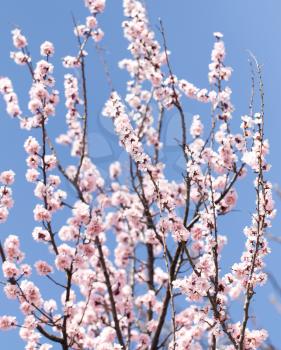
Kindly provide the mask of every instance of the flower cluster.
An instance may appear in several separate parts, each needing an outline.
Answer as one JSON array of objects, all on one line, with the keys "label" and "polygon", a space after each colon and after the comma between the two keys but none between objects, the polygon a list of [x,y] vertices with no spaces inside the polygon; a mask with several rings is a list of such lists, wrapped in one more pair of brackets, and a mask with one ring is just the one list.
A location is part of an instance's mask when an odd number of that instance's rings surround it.
[{"label": "flower cluster", "polygon": [[3,171],[0,175],[0,182],[2,185],[0,188],[0,223],[2,223],[6,221],[9,214],[9,209],[13,207],[14,203],[12,196],[12,191],[10,187],[9,186],[14,183],[14,179],[15,173],[11,170],[7,170],[9,171]]},{"label": "flower cluster", "polygon": [[27,45],[27,41],[26,37],[22,34],[20,29],[16,28],[12,31],[13,43],[15,47],[19,51],[11,52],[9,56],[13,59],[16,64],[23,65],[30,63],[31,59],[27,51],[26,52]]},{"label": "flower cluster", "polygon": [[58,144],[71,145],[72,149],[71,154],[73,156],[80,156],[82,152],[83,136],[81,121],[81,117],[78,110],[78,106],[83,102],[79,97],[78,81],[77,78],[70,74],[66,74],[64,82],[66,103],[65,104],[68,111],[66,117],[68,128],[67,134],[61,134],[57,139]]},{"label": "flower cluster", "polygon": [[17,96],[13,89],[12,83],[9,78],[4,77],[0,77],[0,92],[3,96],[6,103],[6,110],[8,114],[12,117],[19,117],[22,113],[20,109]]},{"label": "flower cluster", "polygon": [[77,56],[72,56],[68,55],[63,58],[63,63],[64,67],[69,68],[77,68],[81,66],[81,61],[87,54],[86,50],[84,49],[85,45],[89,38],[92,38],[96,43],[102,40],[104,36],[104,32],[102,30],[98,25],[97,16],[103,12],[105,8],[106,0],[85,0],[85,5],[88,9],[90,11],[91,15],[86,18],[85,24],[75,25],[74,33],[77,37],[82,38],[83,41],[80,46],[79,52]]},{"label": "flower cluster", "polygon": [[161,52],[160,44],[155,40],[154,33],[150,30],[145,8],[140,1],[132,0],[127,0],[123,2],[125,16],[129,17],[129,20],[124,21],[122,24],[125,38],[130,41],[129,49],[134,59],[125,59],[120,62],[119,66],[126,69],[130,73],[132,77],[136,77],[140,81],[149,80],[156,88],[162,84],[163,77],[160,66],[166,63],[166,57],[164,52]]},{"label": "flower cluster", "polygon": [[125,108],[121,101],[119,95],[115,92],[113,92],[110,97],[103,111],[103,113],[105,116],[113,118],[116,133],[119,135],[121,143],[134,160],[138,165],[140,169],[145,170],[150,169],[151,161],[148,155],[144,153],[142,146],[136,134],[131,125],[130,120],[125,111]]},{"label": "flower cluster", "polygon": [[[85,0],[85,5],[91,14],[83,25],[75,25],[74,32],[79,38],[80,47],[77,56],[64,56],[63,65],[67,68],[78,68],[75,74],[64,75],[64,92],[66,112],[66,131],[55,138],[58,144],[69,146],[69,157],[61,156],[52,141],[49,124],[54,123],[59,93],[55,90],[54,67],[50,60],[55,51],[53,44],[46,40],[39,49],[43,58],[33,65],[27,45],[27,40],[18,28],[12,32],[14,45],[17,51],[10,54],[15,62],[27,66],[32,78],[28,104],[31,117],[22,118],[18,100],[9,78],[0,78],[0,91],[6,103],[8,115],[19,118],[21,127],[29,131],[24,146],[27,156],[26,180],[34,184],[34,195],[38,201],[33,209],[35,224],[31,236],[47,252],[31,265],[25,263],[19,237],[10,234],[0,246],[5,296],[19,303],[21,314],[17,318],[5,315],[0,317],[0,330],[8,330],[19,326],[19,334],[28,349],[49,350],[54,345],[64,349],[115,350],[199,350],[203,349],[252,350],[260,348],[265,344],[268,334],[266,330],[250,328],[251,303],[256,287],[266,282],[264,257],[270,252],[265,235],[275,214],[272,186],[265,178],[265,173],[271,168],[266,159],[270,145],[264,137],[264,111],[242,116],[241,130],[236,132],[231,120],[234,114],[230,89],[226,84],[233,70],[225,65],[225,49],[221,32],[214,33],[215,40],[209,67],[209,88],[198,88],[188,80],[180,79],[172,72],[163,25],[159,23],[164,45],[163,50],[151,28],[143,2],[138,0],[123,0],[125,20],[122,25],[132,58],[122,60],[119,65],[131,74],[124,101],[116,91],[112,92],[103,110],[103,115],[112,119],[120,144],[128,154],[128,162],[114,160],[108,167],[108,172],[94,164],[88,141],[89,111],[89,97],[85,68],[87,60],[86,44],[91,37],[97,42],[104,36],[96,18],[105,10],[105,0]],[[224,247],[228,242],[227,226],[222,229],[221,223],[236,207],[239,202],[237,182],[245,177],[247,173],[253,174],[256,203],[251,225],[244,227],[245,249],[239,262],[235,262],[228,271],[223,264]],[[171,178],[163,134],[163,124],[170,115],[166,112],[172,108],[179,114],[181,139],[177,141],[178,149],[171,157],[180,157],[184,165],[175,180]],[[11,186],[16,174],[10,170],[0,173],[0,222],[4,222],[13,203]],[[189,121],[186,116],[184,96],[197,102],[211,104],[211,116],[207,121],[204,112],[196,114]],[[239,297],[244,299],[241,320],[232,321],[230,302],[240,311],[241,305],[234,301]],[[46,282],[56,288],[45,289]],[[32,281],[34,269],[36,284]]]}]

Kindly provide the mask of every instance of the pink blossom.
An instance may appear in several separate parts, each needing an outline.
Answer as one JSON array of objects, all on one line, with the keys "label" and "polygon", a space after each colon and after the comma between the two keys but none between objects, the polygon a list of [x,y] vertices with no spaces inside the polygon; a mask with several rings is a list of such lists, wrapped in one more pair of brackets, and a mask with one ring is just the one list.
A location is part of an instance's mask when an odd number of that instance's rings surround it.
[{"label": "pink blossom", "polygon": [[8,209],[5,207],[0,207],[0,223],[2,223],[6,221],[9,213]]},{"label": "pink blossom", "polygon": [[37,306],[41,306],[42,302],[41,295],[38,287],[32,282],[27,280],[23,280],[20,284],[20,288],[21,288],[23,295],[24,293],[24,298],[27,302],[32,303]]},{"label": "pink blossom", "polygon": [[27,277],[30,277],[32,272],[32,269],[30,265],[26,264],[21,264],[20,267],[20,271],[21,275],[23,275]]},{"label": "pink blossom", "polygon": [[119,162],[115,162],[111,164],[109,168],[109,172],[111,179],[114,179],[120,176],[121,172],[121,164]]},{"label": "pink blossom", "polygon": [[70,56],[66,56],[65,58],[64,56],[63,62],[63,66],[66,68],[73,68],[78,67],[80,66],[80,62],[79,61],[76,57]]},{"label": "pink blossom", "polygon": [[97,20],[95,16],[90,16],[86,17],[86,26],[91,29],[95,28],[97,24]]},{"label": "pink blossom", "polygon": [[18,103],[18,99],[17,96],[13,90],[13,87],[11,82],[10,79],[4,77],[0,77],[0,91],[3,96],[6,103],[6,110],[8,114],[12,117],[17,117],[21,115],[21,111]]},{"label": "pink blossom", "polygon": [[20,244],[19,239],[17,236],[13,235],[9,235],[6,239],[4,243],[4,247],[5,253],[8,259],[12,261],[13,260],[15,259],[18,260],[22,257],[22,254],[20,250]]},{"label": "pink blossom", "polygon": [[37,170],[32,168],[33,169],[27,169],[26,174],[26,180],[29,182],[36,182],[40,174]]},{"label": "pink blossom", "polygon": [[88,223],[90,215],[89,208],[90,207],[86,204],[80,201],[77,201],[75,204],[74,208],[72,211],[74,216],[79,222]]},{"label": "pink blossom", "polygon": [[44,303],[44,310],[48,313],[53,313],[56,309],[57,311],[57,304],[55,300],[53,299],[49,299],[51,300],[46,300]]},{"label": "pink blossom", "polygon": [[74,29],[74,34],[77,36],[83,36],[88,34],[89,30],[85,25],[77,25]]},{"label": "pink blossom", "polygon": [[54,47],[52,43],[48,41],[45,41],[45,42],[41,44],[40,48],[40,52],[42,56],[53,56],[55,49],[54,51]]},{"label": "pink blossom", "polygon": [[55,260],[55,264],[58,270],[62,270],[69,269],[71,265],[72,261],[72,257],[69,255],[62,253],[58,255]]},{"label": "pink blossom", "polygon": [[91,35],[95,42],[98,42],[102,40],[104,36],[104,32],[99,28],[95,30],[94,30]]},{"label": "pink blossom", "polygon": [[34,220],[37,221],[49,221],[51,220],[51,216],[50,212],[46,209],[45,209],[43,205],[41,205],[37,204],[33,211],[34,215]]},{"label": "pink blossom", "polygon": [[213,35],[217,38],[219,39],[223,38],[223,34],[220,32],[214,32]]},{"label": "pink blossom", "polygon": [[190,129],[190,133],[193,138],[201,136],[201,135],[203,131],[203,125],[200,120],[200,116],[199,115],[195,115],[194,117],[193,115],[193,120]]},{"label": "pink blossom", "polygon": [[7,283],[4,288],[4,292],[7,298],[10,299],[16,299],[19,293],[18,285],[17,287],[16,285],[9,283]]},{"label": "pink blossom", "polygon": [[27,41],[25,37],[26,36],[23,36],[20,29],[16,28],[13,30],[12,31],[12,37],[14,46],[19,49],[23,48],[27,46]]},{"label": "pink blossom", "polygon": [[37,273],[42,276],[50,274],[53,270],[51,266],[46,262],[41,260],[40,260],[36,262],[34,266],[35,266]]},{"label": "pink blossom", "polygon": [[1,317],[0,318],[0,329],[3,330],[10,330],[16,327],[17,323],[16,317],[10,316],[3,316]]},{"label": "pink blossom", "polygon": [[30,62],[31,60],[31,59],[28,55],[23,53],[24,52],[19,51],[17,52],[11,52],[10,54],[10,58],[13,59],[16,64],[20,65],[24,65]]},{"label": "pink blossom", "polygon": [[85,0],[85,6],[88,7],[90,12],[94,14],[103,12],[103,11],[105,7],[105,0]]},{"label": "pink blossom", "polygon": [[36,155],[32,155],[28,157],[27,156],[26,162],[29,167],[35,169],[39,166],[40,158]]},{"label": "pink blossom", "polygon": [[9,171],[5,171],[0,174],[0,180],[3,184],[8,185],[9,185],[13,184],[14,180],[15,174],[12,170],[7,170]]},{"label": "pink blossom", "polygon": [[53,155],[46,155],[44,159],[45,166],[47,170],[51,170],[55,168],[57,164],[57,160],[55,156]]},{"label": "pink blossom", "polygon": [[32,235],[35,241],[41,241],[46,242],[50,241],[50,233],[46,230],[41,227],[35,227],[32,233]]},{"label": "pink blossom", "polygon": [[15,264],[11,262],[7,261],[4,261],[2,265],[2,267],[3,273],[5,278],[14,278],[18,276],[19,272],[19,271]]},{"label": "pink blossom", "polygon": [[42,344],[39,348],[39,350],[49,350],[53,348],[54,347],[50,344],[44,343],[46,344]]},{"label": "pink blossom", "polygon": [[58,233],[59,237],[62,241],[68,241],[76,239],[79,235],[79,229],[74,226],[62,226]]}]

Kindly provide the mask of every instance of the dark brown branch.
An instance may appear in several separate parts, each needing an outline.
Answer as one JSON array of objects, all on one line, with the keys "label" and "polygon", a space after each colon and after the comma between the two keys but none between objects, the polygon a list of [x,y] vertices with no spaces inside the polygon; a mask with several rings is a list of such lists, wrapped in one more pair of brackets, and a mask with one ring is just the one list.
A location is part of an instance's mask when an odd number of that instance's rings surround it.
[{"label": "dark brown branch", "polygon": [[107,268],[102,248],[101,243],[98,237],[96,237],[95,242],[96,245],[98,249],[99,255],[100,260],[105,280],[105,284],[106,284],[109,295],[110,302],[112,314],[114,322],[115,328],[116,333],[119,344],[125,349],[125,344],[123,338],[122,332],[121,330],[116,307],[112,289],[110,278]]}]

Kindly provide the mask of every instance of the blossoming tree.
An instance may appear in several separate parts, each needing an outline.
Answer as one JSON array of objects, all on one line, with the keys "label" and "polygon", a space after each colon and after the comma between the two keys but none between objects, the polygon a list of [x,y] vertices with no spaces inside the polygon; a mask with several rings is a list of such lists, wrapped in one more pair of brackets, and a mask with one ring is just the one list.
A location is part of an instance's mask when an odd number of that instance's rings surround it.
[{"label": "blossoming tree", "polygon": [[[26,38],[19,29],[13,29],[12,34],[15,51],[10,54],[16,64],[27,67],[32,80],[28,106],[31,116],[25,117],[21,111],[17,95],[9,78],[0,77],[0,91],[6,103],[8,114],[19,122],[20,127],[30,133],[23,146],[27,154],[26,180],[35,184],[34,194],[38,200],[33,212],[36,223],[31,237],[38,243],[44,244],[49,255],[47,260],[34,261],[35,274],[39,276],[34,283],[31,266],[24,262],[25,255],[21,250],[19,237],[10,234],[0,245],[5,295],[19,305],[22,316],[1,315],[0,329],[4,330],[19,327],[19,335],[26,343],[25,349],[92,349],[185,350],[214,349],[241,350],[260,349],[269,335],[265,329],[253,329],[249,324],[251,302],[257,286],[265,283],[264,257],[270,252],[264,235],[275,213],[270,184],[264,177],[269,168],[265,158],[270,146],[264,136],[263,90],[260,67],[253,57],[259,80],[261,108],[258,112],[253,110],[253,102],[248,114],[241,117],[241,129],[234,132],[231,121],[233,109],[230,89],[226,84],[233,70],[225,65],[225,49],[221,32],[214,33],[214,42],[209,69],[210,87],[201,89],[174,74],[170,63],[164,28],[160,21],[161,46],[149,25],[145,6],[139,0],[123,0],[125,20],[123,24],[124,36],[128,40],[131,58],[122,60],[119,64],[120,68],[127,70],[130,76],[126,96],[122,97],[113,90],[103,110],[104,117],[110,118],[120,141],[128,156],[128,168],[114,159],[109,168],[109,183],[104,180],[98,168],[91,159],[91,150],[88,143],[89,104],[86,79],[87,45],[103,40],[103,32],[96,19],[105,9],[105,0],[84,0],[90,14],[83,25],[74,24],[79,48],[76,56],[65,56],[63,66],[70,71],[64,78],[64,91],[66,112],[66,132],[52,141],[47,127],[53,120],[59,99],[53,76],[52,56],[55,50],[52,42],[44,42],[41,46],[42,60],[33,63]],[[233,265],[230,271],[224,271],[221,262],[227,238],[220,234],[221,221],[234,209],[237,201],[236,183],[250,173],[254,175],[255,207],[250,224],[245,222],[245,248],[239,261]],[[163,132],[166,111],[172,109],[178,114],[181,137],[177,142],[186,166],[180,182],[169,178],[162,160]],[[14,181],[14,172],[9,170],[1,173],[0,221],[5,222],[13,205],[11,185]],[[211,117],[195,115],[191,123],[185,116],[184,99],[192,99],[211,106]],[[240,320],[233,322],[229,310],[230,302],[239,297],[244,299]],[[68,164],[60,157],[56,143],[69,147],[72,163]],[[40,286],[47,282],[54,287],[52,299],[46,298]],[[69,197],[63,187],[65,181],[75,190],[75,200]],[[63,225],[57,226],[53,217],[61,216],[66,219]]]}]

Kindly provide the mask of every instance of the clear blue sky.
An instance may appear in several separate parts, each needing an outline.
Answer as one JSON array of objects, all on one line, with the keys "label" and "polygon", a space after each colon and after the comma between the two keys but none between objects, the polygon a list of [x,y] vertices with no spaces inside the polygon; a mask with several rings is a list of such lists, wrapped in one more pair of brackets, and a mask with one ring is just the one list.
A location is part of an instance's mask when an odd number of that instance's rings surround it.
[{"label": "clear blue sky", "polygon": [[[281,1],[277,0],[231,0],[196,0],[192,1],[176,0],[146,0],[152,27],[156,28],[160,16],[166,29],[169,49],[172,53],[171,60],[175,74],[192,82],[197,86],[204,87],[208,84],[207,76],[214,31],[223,31],[227,50],[227,63],[234,68],[231,84],[236,111],[233,118],[237,119],[248,111],[250,79],[247,50],[251,50],[264,66],[265,99],[266,103],[266,133],[271,145],[270,158],[273,166],[269,176],[273,183],[281,183],[280,149],[281,145],[280,130],[281,124],[279,106],[281,99],[281,51],[280,47],[281,29]],[[57,49],[54,61],[56,65],[55,76],[58,82],[58,88],[62,87],[62,79],[65,72],[60,63],[63,56],[76,53],[76,43],[72,28],[71,12],[82,23],[87,13],[82,0],[27,0],[2,1],[0,15],[0,76],[8,76],[13,80],[15,89],[19,93],[22,109],[25,111],[30,81],[26,79],[28,73],[9,59],[9,53],[12,48],[10,32],[15,25],[21,27],[28,38],[34,59],[39,58],[39,45],[46,40],[52,41]],[[1,170],[12,168],[17,174],[17,179],[14,189],[16,204],[7,223],[0,227],[1,240],[11,232],[20,235],[24,249],[29,255],[29,263],[42,254],[45,248],[32,242],[31,233],[34,226],[32,210],[35,200],[32,193],[34,185],[26,184],[23,179],[25,172],[25,155],[22,145],[28,134],[19,129],[17,123],[6,115],[4,105],[0,100],[0,148]],[[88,60],[88,79],[92,101],[90,108],[93,117],[90,128],[90,142],[94,159],[103,170],[107,166],[109,159],[123,159],[124,155],[117,146],[110,128],[98,117],[109,92],[102,67],[94,50],[90,49],[91,56]],[[122,37],[122,0],[107,0],[106,11],[99,20],[106,35],[103,44],[107,50],[106,56],[112,76],[114,87],[124,92],[127,73],[118,69],[117,62],[128,55],[126,51],[127,42]],[[230,216],[224,228],[231,244],[227,252],[235,252],[236,257],[240,256],[243,238],[242,227],[250,222],[248,208],[252,206],[251,200],[254,196],[250,181],[240,188],[244,190],[238,205],[239,210]],[[273,292],[269,283],[254,300],[254,312],[257,317],[257,324],[269,329],[272,341],[277,348],[281,348],[281,338],[279,328],[281,317],[268,301],[268,295]],[[23,343],[18,339],[17,332],[0,333],[0,349],[23,349]],[[280,263],[281,245],[271,243],[273,253],[267,260],[269,270],[274,272],[281,285]],[[166,150],[168,155],[175,151],[173,139],[178,130],[175,117],[171,113],[166,138],[169,146]],[[64,122],[64,110],[61,106],[58,114],[50,125],[53,135],[57,135],[58,129],[63,130]],[[16,312],[17,308],[0,295],[0,313]],[[280,235],[280,216],[276,217],[272,230],[273,235]],[[185,107],[188,115],[196,114],[198,105],[188,103]],[[171,177],[176,175],[172,168],[177,161],[177,157],[172,157],[173,161],[169,164]],[[226,259],[226,264],[231,264],[232,259]],[[47,287],[44,291],[49,294]]]}]

